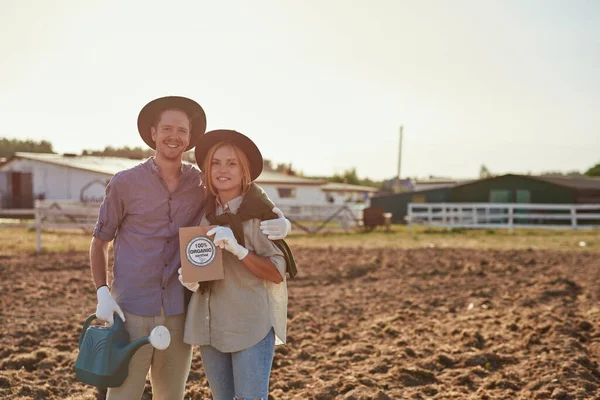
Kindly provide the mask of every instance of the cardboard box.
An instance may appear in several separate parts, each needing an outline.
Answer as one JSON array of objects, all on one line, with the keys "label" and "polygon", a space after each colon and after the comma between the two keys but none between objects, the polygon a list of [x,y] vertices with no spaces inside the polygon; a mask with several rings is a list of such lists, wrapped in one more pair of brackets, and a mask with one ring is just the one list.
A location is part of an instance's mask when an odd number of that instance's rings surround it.
[{"label": "cardboard box", "polygon": [[184,227],[179,229],[180,247],[180,253],[183,281],[187,283],[205,281],[219,280],[224,278],[222,257],[222,249],[214,245],[212,241],[206,234],[213,226],[198,226],[194,227]]}]

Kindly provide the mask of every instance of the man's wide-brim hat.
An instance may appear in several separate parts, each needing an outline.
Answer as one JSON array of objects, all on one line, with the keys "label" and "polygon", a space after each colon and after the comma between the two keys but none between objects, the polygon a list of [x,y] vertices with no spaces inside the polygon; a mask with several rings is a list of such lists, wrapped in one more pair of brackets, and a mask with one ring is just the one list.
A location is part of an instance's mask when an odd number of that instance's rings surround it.
[{"label": "man's wide-brim hat", "polygon": [[253,141],[242,133],[232,130],[214,130],[208,132],[201,137],[196,144],[195,153],[195,158],[198,166],[203,169],[205,160],[210,149],[218,143],[224,142],[234,145],[244,152],[249,162],[250,175],[252,182],[261,174],[263,167],[263,158],[261,152]]},{"label": "man's wide-brim hat", "polygon": [[153,100],[144,106],[139,114],[137,123],[139,133],[146,144],[154,150],[157,146],[151,136],[151,128],[157,122],[157,118],[161,112],[170,109],[179,109],[186,113],[190,119],[191,123],[191,133],[190,142],[186,150],[187,151],[193,148],[206,130],[206,116],[204,111],[198,103],[188,98],[179,96],[167,96]]}]

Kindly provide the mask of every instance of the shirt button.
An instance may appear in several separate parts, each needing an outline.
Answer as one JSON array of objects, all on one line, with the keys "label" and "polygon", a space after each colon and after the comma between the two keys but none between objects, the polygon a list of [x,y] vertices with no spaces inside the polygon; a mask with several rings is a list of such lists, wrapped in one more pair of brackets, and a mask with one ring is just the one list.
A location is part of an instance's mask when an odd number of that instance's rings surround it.
[{"label": "shirt button", "polygon": [[163,285],[162,290],[166,290],[166,286],[164,286]]},{"label": "shirt button", "polygon": [[164,267],[167,267],[169,265],[166,263],[165,262]]},{"label": "shirt button", "polygon": [[169,195],[169,201],[173,200],[172,199],[171,195],[170,197]]}]

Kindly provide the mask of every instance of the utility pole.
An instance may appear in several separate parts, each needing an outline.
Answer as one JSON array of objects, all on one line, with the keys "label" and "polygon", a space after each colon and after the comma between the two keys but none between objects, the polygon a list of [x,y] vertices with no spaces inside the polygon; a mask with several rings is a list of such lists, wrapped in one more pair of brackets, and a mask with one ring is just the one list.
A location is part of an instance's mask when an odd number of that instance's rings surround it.
[{"label": "utility pole", "polygon": [[401,187],[400,183],[401,175],[401,164],[402,152],[403,130],[403,126],[401,125],[399,129],[399,146],[398,155],[397,174],[396,178],[395,191],[396,193],[400,192]]},{"label": "utility pole", "polygon": [[398,159],[397,178],[399,181],[401,177],[401,165],[402,151],[403,131],[403,127],[401,124],[399,131],[399,144]]}]

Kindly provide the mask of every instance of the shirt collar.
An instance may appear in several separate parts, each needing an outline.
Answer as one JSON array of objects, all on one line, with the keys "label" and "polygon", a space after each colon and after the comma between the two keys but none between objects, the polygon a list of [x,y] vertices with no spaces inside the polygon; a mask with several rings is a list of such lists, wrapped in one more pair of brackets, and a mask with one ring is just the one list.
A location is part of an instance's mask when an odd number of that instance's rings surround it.
[{"label": "shirt collar", "polygon": [[[157,173],[159,172],[159,167],[156,163],[154,159],[154,157],[149,157],[147,162],[152,170]],[[183,174],[184,170],[184,166],[182,161],[180,168],[180,169]]]},{"label": "shirt collar", "polygon": [[243,201],[244,195],[241,195],[231,200],[223,205],[221,205],[219,200],[217,196],[216,201],[216,206],[217,214],[220,214],[225,212],[228,210],[235,214],[238,210],[241,205],[242,201]]}]

